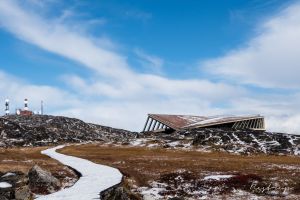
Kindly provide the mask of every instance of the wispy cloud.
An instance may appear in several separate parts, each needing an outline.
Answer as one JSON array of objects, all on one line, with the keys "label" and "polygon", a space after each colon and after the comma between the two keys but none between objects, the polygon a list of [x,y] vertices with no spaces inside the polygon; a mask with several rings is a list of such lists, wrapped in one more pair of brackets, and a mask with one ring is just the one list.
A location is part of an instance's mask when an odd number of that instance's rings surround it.
[{"label": "wispy cloud", "polygon": [[22,40],[26,41],[43,49],[73,60],[78,62],[91,69],[96,71],[101,74],[112,77],[115,76],[119,77],[126,76],[130,76],[131,72],[128,68],[126,58],[115,53],[107,50],[99,46],[95,46],[92,40],[87,36],[83,36],[76,33],[72,32],[62,24],[56,23],[52,21],[44,19],[32,13],[28,13],[21,8],[15,1],[1,1],[0,8],[0,23],[8,30]]},{"label": "wispy cloud", "polygon": [[298,75],[300,72],[299,64],[300,60],[299,54],[297,50],[300,44],[300,4],[294,4],[286,9],[278,15],[268,20],[259,27],[260,32],[243,47],[232,51],[221,57],[208,60],[202,63],[210,73],[217,75],[226,79],[230,79],[241,83],[257,85],[261,87],[276,88],[299,88],[300,82]]}]

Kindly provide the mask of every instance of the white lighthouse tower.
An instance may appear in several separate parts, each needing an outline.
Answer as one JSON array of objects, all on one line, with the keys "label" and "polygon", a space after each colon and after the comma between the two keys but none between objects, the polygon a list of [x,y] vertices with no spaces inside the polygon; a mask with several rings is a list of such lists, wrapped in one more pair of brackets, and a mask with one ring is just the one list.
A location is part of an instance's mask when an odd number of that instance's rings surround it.
[{"label": "white lighthouse tower", "polygon": [[10,111],[9,110],[9,99],[6,99],[5,102],[5,115],[9,115]]},{"label": "white lighthouse tower", "polygon": [[29,110],[28,107],[28,99],[26,99],[28,98],[24,99],[24,111],[28,111]]}]

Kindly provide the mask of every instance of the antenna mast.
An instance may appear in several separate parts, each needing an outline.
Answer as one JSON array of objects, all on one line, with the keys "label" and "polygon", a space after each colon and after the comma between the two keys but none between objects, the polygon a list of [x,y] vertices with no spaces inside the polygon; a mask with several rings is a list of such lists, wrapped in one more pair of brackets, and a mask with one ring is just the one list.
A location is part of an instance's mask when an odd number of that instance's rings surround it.
[{"label": "antenna mast", "polygon": [[41,114],[42,116],[44,111],[43,110],[43,99],[41,102]]}]

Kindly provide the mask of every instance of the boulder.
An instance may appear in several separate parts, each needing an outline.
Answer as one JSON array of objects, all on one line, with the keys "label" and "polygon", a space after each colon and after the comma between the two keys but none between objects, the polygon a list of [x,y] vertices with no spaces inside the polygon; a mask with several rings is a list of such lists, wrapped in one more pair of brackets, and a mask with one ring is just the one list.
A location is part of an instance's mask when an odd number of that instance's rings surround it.
[{"label": "boulder", "polygon": [[15,200],[32,200],[33,198],[33,196],[28,185],[23,185],[25,186],[15,188]]},{"label": "boulder", "polygon": [[55,192],[61,188],[61,184],[59,180],[52,175],[51,172],[47,171],[43,169],[37,165],[36,165],[30,169],[28,174],[29,180],[29,186],[32,192],[36,193],[37,194],[49,194]]},{"label": "boulder", "polygon": [[141,200],[141,198],[140,198],[134,194],[129,191],[129,190],[122,186],[116,186],[111,188],[110,188],[102,192],[101,193],[100,195],[102,200]]},{"label": "boulder", "polygon": [[0,200],[8,200],[13,199],[13,188],[11,187],[6,188],[8,187],[3,188],[5,187],[1,187],[1,184],[5,185],[4,184],[4,182],[0,182]]}]

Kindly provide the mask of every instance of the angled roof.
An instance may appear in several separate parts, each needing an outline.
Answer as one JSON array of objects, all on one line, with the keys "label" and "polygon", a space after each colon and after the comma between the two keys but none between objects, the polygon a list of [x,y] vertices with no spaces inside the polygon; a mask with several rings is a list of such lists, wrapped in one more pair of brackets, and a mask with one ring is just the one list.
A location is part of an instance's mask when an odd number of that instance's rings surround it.
[{"label": "angled roof", "polygon": [[185,128],[194,128],[211,126],[215,125],[224,124],[241,121],[253,119],[264,118],[263,116],[259,115],[236,116],[231,116],[233,115],[227,116],[205,116],[183,115],[176,115],[156,114],[149,114],[148,116],[168,126],[173,129],[177,130]]}]

